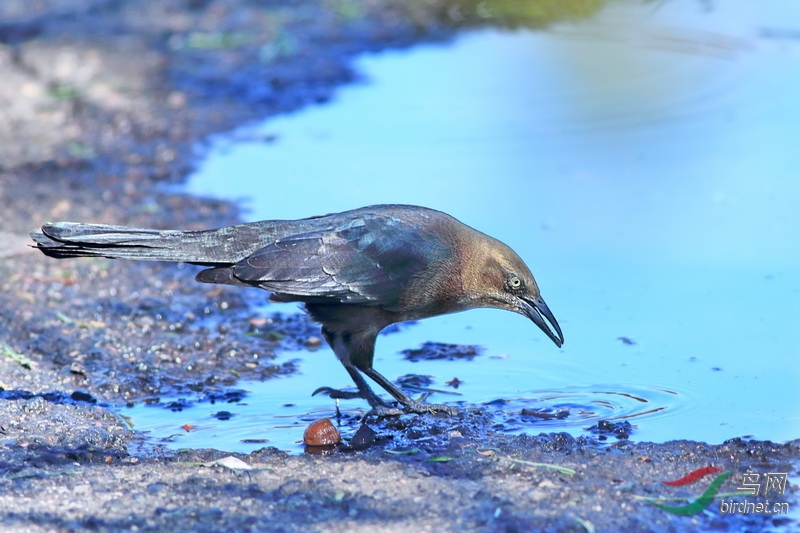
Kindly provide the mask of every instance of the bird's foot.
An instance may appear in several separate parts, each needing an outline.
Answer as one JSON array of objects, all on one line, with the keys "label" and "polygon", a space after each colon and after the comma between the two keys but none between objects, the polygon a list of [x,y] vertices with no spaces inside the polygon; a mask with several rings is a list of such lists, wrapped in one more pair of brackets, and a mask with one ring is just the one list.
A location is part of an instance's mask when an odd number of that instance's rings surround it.
[{"label": "bird's foot", "polygon": [[443,413],[452,416],[456,415],[460,412],[458,408],[451,406],[440,404],[430,404],[418,401],[413,401],[405,405],[400,409],[395,407],[379,406],[375,406],[368,412],[366,416],[374,416],[381,417],[396,416],[404,414],[423,414],[432,413],[430,414]]},{"label": "bird's foot", "polygon": [[459,413],[459,409],[453,406],[441,404],[430,404],[419,401],[412,401],[403,405],[404,407],[403,411],[406,413],[420,414],[433,413],[444,413],[451,416],[457,415]]},{"label": "bird's foot", "polygon": [[[364,416],[374,416],[381,417],[398,416],[404,414],[404,411],[386,402],[376,395],[367,393],[365,394],[359,391],[344,391],[328,387],[320,387],[313,392],[311,396],[321,393],[326,393],[329,397],[337,400],[342,399],[353,399],[357,398],[366,399],[369,403],[372,409]],[[338,401],[337,403],[337,413],[338,411]]]},{"label": "bird's foot", "polygon": [[374,406],[365,414],[365,418],[369,416],[375,416],[379,418],[382,418],[394,416],[399,416],[405,413],[404,411],[398,408],[380,405]]},{"label": "bird's foot", "polygon": [[322,393],[327,394],[330,398],[335,399],[350,399],[361,398],[363,397],[361,393],[356,391],[345,391],[328,387],[320,387],[313,392],[312,391],[312,396]]},{"label": "bird's foot", "polygon": [[[430,404],[420,400],[414,400],[401,393],[403,400],[399,401],[402,405],[402,409],[388,403],[373,393],[357,391],[345,391],[328,387],[320,387],[313,392],[312,395],[323,393],[336,400],[361,398],[367,400],[372,409],[365,416],[387,417],[392,416],[398,416],[404,414],[411,414],[442,413],[452,416],[459,414],[459,409],[453,406],[441,404]],[[422,400],[427,396],[423,395]]]}]

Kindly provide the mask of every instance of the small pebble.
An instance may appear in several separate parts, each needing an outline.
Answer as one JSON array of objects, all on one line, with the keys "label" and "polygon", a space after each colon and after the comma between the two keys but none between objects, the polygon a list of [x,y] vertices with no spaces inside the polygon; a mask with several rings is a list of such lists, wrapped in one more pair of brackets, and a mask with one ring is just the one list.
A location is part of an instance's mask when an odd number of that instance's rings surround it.
[{"label": "small pebble", "polygon": [[329,419],[325,418],[311,423],[306,429],[303,436],[304,443],[308,446],[331,446],[341,442],[341,436],[339,432]]},{"label": "small pebble", "polygon": [[315,336],[309,336],[305,341],[305,345],[308,347],[316,347],[320,346],[322,342],[320,338]]}]

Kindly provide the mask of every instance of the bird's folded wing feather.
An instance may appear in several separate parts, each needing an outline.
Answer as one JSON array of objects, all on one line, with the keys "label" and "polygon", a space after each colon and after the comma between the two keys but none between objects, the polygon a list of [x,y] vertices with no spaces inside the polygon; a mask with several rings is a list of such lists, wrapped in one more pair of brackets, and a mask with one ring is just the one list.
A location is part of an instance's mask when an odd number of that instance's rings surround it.
[{"label": "bird's folded wing feather", "polygon": [[257,285],[272,292],[281,299],[309,301],[337,301],[355,303],[373,303],[377,305],[396,302],[404,285],[447,251],[423,230],[399,222],[394,218],[374,217],[361,217],[340,225],[289,236],[285,236],[250,255],[233,266],[233,275],[244,282]]}]

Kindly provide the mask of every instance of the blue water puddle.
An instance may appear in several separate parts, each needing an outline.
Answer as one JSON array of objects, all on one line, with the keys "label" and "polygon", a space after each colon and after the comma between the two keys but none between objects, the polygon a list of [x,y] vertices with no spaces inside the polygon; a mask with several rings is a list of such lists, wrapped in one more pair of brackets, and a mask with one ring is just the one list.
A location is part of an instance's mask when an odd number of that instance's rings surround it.
[{"label": "blue water puddle", "polygon": [[[435,376],[433,387],[463,394],[433,394],[431,401],[482,404],[505,398],[507,405],[489,404],[510,432],[569,431],[578,434],[597,419],[633,415],[635,440],[695,439],[715,443],[741,435],[784,441],[800,436],[800,247],[796,245],[800,222],[800,150],[795,149],[800,135],[800,45],[778,30],[800,15],[800,8],[788,2],[757,10],[745,2],[729,2],[704,11],[696,1],[638,5],[624,2],[611,5],[594,21],[535,32],[483,31],[465,34],[454,43],[366,56],[355,62],[365,81],[342,89],[333,103],[268,120],[212,142],[188,192],[244,201],[250,220],[304,217],[377,203],[412,203],[441,209],[512,246],[528,263],[565,333],[566,345],[559,350],[525,318],[499,311],[479,310],[424,321],[379,339],[375,367],[391,379],[411,373]],[[242,439],[265,439],[279,448],[296,449],[307,421],[334,413],[333,401],[308,395],[319,386],[348,387],[349,379],[327,347],[316,352],[284,354],[280,357],[300,359],[298,374],[261,383],[240,383],[249,393],[228,421],[211,418],[220,406],[200,404],[173,417],[161,409],[139,406],[123,412],[158,439],[178,433],[173,445],[247,451]],[[486,350],[471,361],[406,361],[397,353],[427,341],[480,345]],[[557,408],[572,407],[568,419],[507,421],[526,406]],[[455,377],[464,382],[456,391],[444,384]],[[184,423],[200,428],[189,432],[175,431]],[[342,408],[364,408],[363,402],[349,401]]]},{"label": "blue water puddle", "polygon": [[[442,317],[411,325],[396,333],[380,336],[375,367],[394,380],[408,375],[429,376],[433,382],[418,391],[408,390],[412,396],[433,390],[429,401],[467,407],[478,407],[492,414],[496,427],[509,434],[563,431],[579,436],[600,420],[626,420],[647,430],[643,432],[650,440],[666,440],[671,433],[657,434],[664,425],[647,426],[648,421],[685,414],[693,405],[691,392],[662,389],[656,381],[649,383],[585,382],[570,385],[569,377],[586,374],[570,360],[556,361],[532,353],[539,343],[531,338],[536,334],[525,321],[521,323],[530,346],[515,353],[484,351],[471,359],[410,361],[399,352],[434,339],[445,339],[443,331],[453,331],[461,326]],[[158,442],[175,449],[209,447],[247,453],[265,446],[272,446],[291,452],[303,451],[302,434],[308,424],[321,417],[336,417],[336,402],[324,396],[310,396],[318,386],[351,387],[350,379],[330,349],[322,347],[315,351],[286,352],[280,355],[275,364],[291,363],[299,369],[297,373],[264,381],[243,381],[234,390],[245,392],[243,399],[228,403],[223,400],[211,401],[201,398],[161,398],[154,406],[141,403],[121,411],[141,431],[146,431]],[[340,429],[346,438],[358,428],[348,417],[361,417],[369,406],[361,400],[342,400],[338,405],[345,419]],[[483,329],[468,326],[457,336],[460,340],[475,341]],[[524,410],[535,411],[538,415],[519,416]],[[459,381],[457,389],[447,384],[455,378]],[[554,419],[542,419],[549,412]],[[174,405],[190,405],[179,410]]]}]

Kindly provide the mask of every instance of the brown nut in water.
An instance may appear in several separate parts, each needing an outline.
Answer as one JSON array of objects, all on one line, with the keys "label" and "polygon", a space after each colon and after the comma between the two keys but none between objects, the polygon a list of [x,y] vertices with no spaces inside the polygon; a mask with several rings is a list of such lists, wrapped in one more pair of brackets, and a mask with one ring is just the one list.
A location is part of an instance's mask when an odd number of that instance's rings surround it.
[{"label": "brown nut in water", "polygon": [[308,446],[332,446],[341,442],[341,434],[328,418],[315,421],[308,426],[304,432],[303,439],[304,443]]}]

